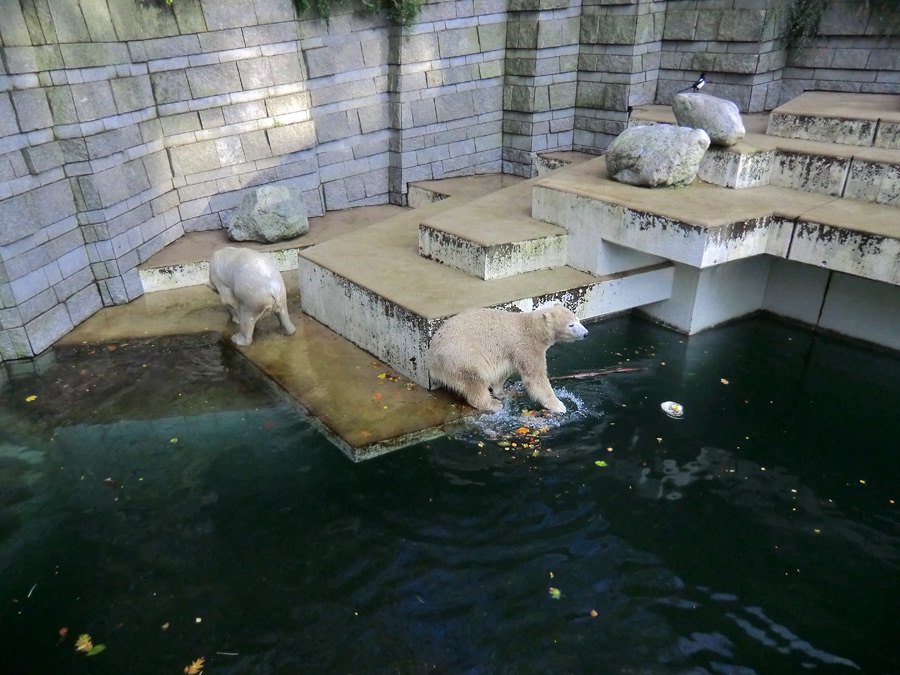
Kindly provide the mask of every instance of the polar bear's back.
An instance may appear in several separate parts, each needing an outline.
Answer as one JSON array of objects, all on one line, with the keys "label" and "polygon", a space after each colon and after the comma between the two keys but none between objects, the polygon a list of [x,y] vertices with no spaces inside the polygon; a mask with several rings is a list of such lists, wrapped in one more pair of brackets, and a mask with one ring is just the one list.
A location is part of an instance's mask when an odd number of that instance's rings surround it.
[{"label": "polar bear's back", "polygon": [[489,309],[476,309],[463,312],[447,320],[435,334],[430,344],[428,367],[432,378],[449,386],[461,377],[475,378],[479,380],[496,381],[510,375],[517,370],[516,363],[519,352],[524,348],[528,351],[536,346],[533,339],[529,339],[533,332],[531,328],[533,319],[530,314]]}]

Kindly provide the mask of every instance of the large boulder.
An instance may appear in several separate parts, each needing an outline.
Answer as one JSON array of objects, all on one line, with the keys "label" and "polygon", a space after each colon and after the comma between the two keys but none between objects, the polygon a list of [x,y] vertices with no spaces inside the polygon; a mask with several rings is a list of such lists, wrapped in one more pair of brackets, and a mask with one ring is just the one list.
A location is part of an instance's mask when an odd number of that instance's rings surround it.
[{"label": "large boulder", "polygon": [[705,152],[710,144],[709,136],[702,130],[664,124],[629,127],[610,144],[605,155],[608,172],[611,178],[622,183],[639,186],[656,187],[687,185],[694,180]]},{"label": "large boulder", "polygon": [[294,238],[309,232],[309,225],[305,203],[299,190],[286,185],[267,185],[252,190],[245,195],[233,218],[228,230],[228,237],[234,241],[256,241],[266,243],[272,243]]},{"label": "large boulder", "polygon": [[712,145],[731,146],[741,140],[746,132],[738,106],[732,101],[697,92],[681,92],[674,97],[672,109],[678,124],[682,126],[702,129],[708,133]]}]

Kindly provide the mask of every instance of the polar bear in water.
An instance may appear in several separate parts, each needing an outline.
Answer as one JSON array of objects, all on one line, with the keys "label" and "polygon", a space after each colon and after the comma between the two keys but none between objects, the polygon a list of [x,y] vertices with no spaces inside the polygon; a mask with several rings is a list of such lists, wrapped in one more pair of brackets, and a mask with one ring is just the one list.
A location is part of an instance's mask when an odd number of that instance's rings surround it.
[{"label": "polar bear in water", "polygon": [[496,412],[502,409],[503,384],[514,372],[519,374],[529,395],[552,413],[564,413],[567,407],[555,396],[547,375],[546,352],[552,344],[583,339],[589,333],[573,312],[561,305],[554,305],[528,313],[483,309],[465,311],[447,320],[433,336],[429,349],[428,366],[431,379],[460,394],[472,406],[482,411]]},{"label": "polar bear in water", "polygon": [[265,255],[252,249],[231,247],[226,247],[216,251],[211,258],[209,269],[209,287],[219,295],[222,301],[228,308],[233,321],[241,326],[238,332],[231,338],[236,345],[245,346],[251,345],[256,322],[269,310],[276,313],[286,334],[293,335],[296,330],[290,319],[287,308],[286,290],[283,278],[271,260]]}]

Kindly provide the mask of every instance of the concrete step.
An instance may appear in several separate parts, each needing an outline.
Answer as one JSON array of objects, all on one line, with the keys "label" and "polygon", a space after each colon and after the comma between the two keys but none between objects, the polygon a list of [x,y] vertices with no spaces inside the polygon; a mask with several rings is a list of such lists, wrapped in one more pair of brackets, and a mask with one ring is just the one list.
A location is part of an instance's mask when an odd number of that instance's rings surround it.
[{"label": "concrete step", "polygon": [[[768,118],[755,115],[745,115],[745,124],[748,131],[743,140],[730,147],[710,146],[701,162],[697,177],[706,182],[724,187],[740,189],[770,185],[808,192],[879,204],[900,205],[900,150],[881,147],[863,147],[816,140],[768,135],[764,130]],[[641,106],[633,111],[630,125],[652,123],[675,123],[674,116],[668,106]]]},{"label": "concrete step", "polygon": [[565,229],[532,219],[530,209],[533,180],[517,184],[424,220],[419,226],[418,243],[420,255],[484,280],[497,279],[533,271],[563,266],[566,262],[567,243]]},{"label": "concrete step", "polygon": [[496,307],[526,311],[547,303],[562,302],[584,320],[621,312],[640,305],[669,298],[673,276],[671,263],[664,262],[626,273],[602,276],[593,275],[565,266],[487,281],[418,255],[419,223],[466,204],[460,197],[450,197],[299,252],[299,279],[302,310],[419,385],[430,388],[425,359],[431,337],[445,319],[472,307]]},{"label": "concrete step", "polygon": [[[536,218],[564,227],[583,250],[602,250],[603,241],[701,269],[765,254],[892,284],[900,284],[900,214],[896,207],[840,199],[768,185],[735,191],[699,181],[682,190],[654,190],[626,185],[610,180],[603,157],[587,163],[562,169],[538,181],[534,187],[532,212]],[[606,273],[602,259],[592,271]],[[576,261],[570,249],[570,265]]]},{"label": "concrete step", "polygon": [[869,94],[811,91],[802,94],[772,111],[767,128],[768,135],[787,138],[812,140],[847,145],[900,150],[900,94]]}]

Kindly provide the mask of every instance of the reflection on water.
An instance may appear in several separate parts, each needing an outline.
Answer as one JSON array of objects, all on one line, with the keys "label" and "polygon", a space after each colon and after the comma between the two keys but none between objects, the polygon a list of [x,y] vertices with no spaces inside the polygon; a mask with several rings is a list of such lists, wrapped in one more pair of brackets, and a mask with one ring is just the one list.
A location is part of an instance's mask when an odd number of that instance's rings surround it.
[{"label": "reflection on water", "polygon": [[[622,318],[594,325],[586,341],[550,350],[550,371],[560,374],[623,365],[646,370],[556,383],[568,414],[543,417],[514,382],[502,413],[479,417],[450,437],[354,465],[325,441],[299,412],[212,340],[160,341],[66,353],[45,376],[14,382],[0,400],[0,673],[177,673],[202,656],[208,673],[687,673],[900,672],[894,615],[900,599],[900,521],[897,498],[900,359],[823,339],[770,320],[756,319],[688,339],[643,322]],[[74,651],[74,638],[84,632],[107,649],[91,658]],[[659,407],[666,399],[684,403],[685,417],[672,420]]]}]

